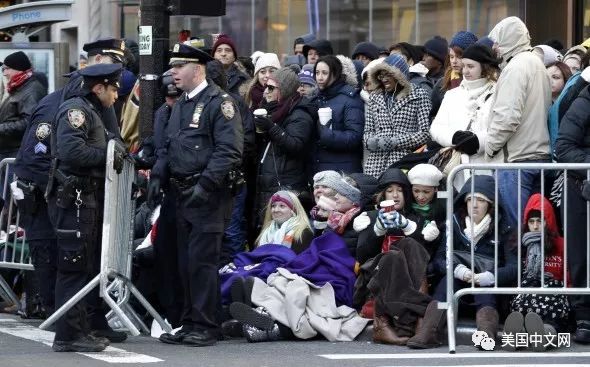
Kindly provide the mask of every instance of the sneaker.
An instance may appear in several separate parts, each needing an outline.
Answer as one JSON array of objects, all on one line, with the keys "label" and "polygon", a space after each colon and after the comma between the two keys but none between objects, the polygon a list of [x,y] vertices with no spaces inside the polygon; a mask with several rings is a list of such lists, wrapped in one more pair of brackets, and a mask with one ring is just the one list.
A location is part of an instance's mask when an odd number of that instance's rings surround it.
[{"label": "sneaker", "polygon": [[237,320],[243,324],[255,326],[256,328],[264,330],[272,330],[275,323],[274,320],[263,307],[259,307],[255,309],[243,303],[237,302],[233,302],[230,306],[230,314]]},{"label": "sneaker", "polygon": [[111,343],[120,343],[126,340],[128,335],[124,332],[116,331],[112,329],[108,329],[92,330],[90,333],[92,336],[97,337],[107,338]]},{"label": "sneaker", "polygon": [[95,339],[87,336],[83,336],[73,341],[64,341],[54,340],[52,348],[55,352],[98,352],[103,351],[106,347],[106,345],[99,342]]},{"label": "sneaker", "polygon": [[279,328],[276,322],[271,330],[263,330],[251,325],[243,325],[243,332],[248,342],[252,343],[281,340],[281,336]]},{"label": "sneaker", "polygon": [[590,320],[579,320],[581,321],[577,321],[577,326],[574,340],[578,343],[585,344],[589,344],[590,342]]}]

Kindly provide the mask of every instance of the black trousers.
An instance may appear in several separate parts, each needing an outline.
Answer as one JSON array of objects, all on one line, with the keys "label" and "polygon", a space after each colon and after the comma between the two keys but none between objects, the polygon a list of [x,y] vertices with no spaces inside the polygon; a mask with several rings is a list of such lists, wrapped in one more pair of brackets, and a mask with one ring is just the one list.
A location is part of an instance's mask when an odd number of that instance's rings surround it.
[{"label": "black trousers", "polygon": [[[66,208],[57,207],[56,225],[57,247],[57,273],[55,289],[55,297],[56,309],[62,306],[85,286],[99,272],[103,210],[103,194],[97,192],[82,195],[83,204],[80,209],[79,221],[74,204]],[[96,286],[88,295],[69,310],[61,318],[56,321],[56,329],[55,340],[70,341],[88,333],[94,329],[108,329],[108,324],[105,317],[106,308],[99,296],[99,290]],[[49,205],[55,205],[55,201],[51,200]],[[75,233],[79,231],[80,237]]]},{"label": "black trousers", "polygon": [[230,220],[232,207],[232,196],[227,188],[210,195],[208,202],[197,208],[186,207],[183,199],[178,199],[176,207],[178,238],[178,263],[183,289],[184,298],[182,320],[183,327],[188,330],[212,331],[217,333],[219,326],[218,316],[221,308],[218,268],[223,233]]},{"label": "black trousers", "polygon": [[[587,201],[581,196],[581,182],[573,178],[570,173],[564,185],[564,193],[562,193],[562,203],[564,202],[565,190],[567,190],[567,201],[566,205],[561,204],[562,216],[562,221],[565,220],[564,208],[567,208],[567,227],[563,228],[567,235],[567,270],[571,278],[572,285],[575,287],[587,287],[587,278],[586,273],[587,245],[586,241],[587,231],[586,223],[588,214],[586,208]],[[583,320],[590,321],[590,296],[586,295],[577,295],[575,296],[570,296],[570,301],[575,314],[576,320]]]}]

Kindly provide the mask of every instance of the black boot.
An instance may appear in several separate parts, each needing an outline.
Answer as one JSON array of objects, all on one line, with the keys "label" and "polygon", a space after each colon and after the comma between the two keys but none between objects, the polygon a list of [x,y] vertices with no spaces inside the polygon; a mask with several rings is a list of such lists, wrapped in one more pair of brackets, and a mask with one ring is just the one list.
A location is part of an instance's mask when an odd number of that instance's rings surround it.
[{"label": "black boot", "polygon": [[98,352],[102,351],[106,348],[105,344],[101,343],[94,338],[86,336],[82,336],[77,339],[70,341],[64,341],[54,340],[52,348],[55,352]]},{"label": "black boot", "polygon": [[126,340],[128,335],[124,332],[116,331],[111,328],[107,328],[109,329],[93,330],[89,333],[94,337],[101,338],[106,338],[112,343],[120,343]]}]

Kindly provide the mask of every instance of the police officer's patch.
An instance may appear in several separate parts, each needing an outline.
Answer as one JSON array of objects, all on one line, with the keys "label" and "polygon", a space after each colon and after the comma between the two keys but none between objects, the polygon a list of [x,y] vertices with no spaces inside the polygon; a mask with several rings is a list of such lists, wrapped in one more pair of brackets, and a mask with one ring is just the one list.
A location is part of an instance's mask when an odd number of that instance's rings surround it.
[{"label": "police officer's patch", "polygon": [[223,101],[221,105],[221,111],[225,118],[229,120],[233,118],[235,114],[234,104],[230,101]]},{"label": "police officer's patch", "polygon": [[40,123],[37,128],[35,133],[38,140],[44,140],[49,136],[51,132],[51,128],[50,124],[46,123]]},{"label": "police officer's patch", "polygon": [[68,118],[70,125],[74,128],[78,128],[84,124],[85,120],[85,116],[83,112],[81,110],[77,109],[72,109],[68,110]]}]

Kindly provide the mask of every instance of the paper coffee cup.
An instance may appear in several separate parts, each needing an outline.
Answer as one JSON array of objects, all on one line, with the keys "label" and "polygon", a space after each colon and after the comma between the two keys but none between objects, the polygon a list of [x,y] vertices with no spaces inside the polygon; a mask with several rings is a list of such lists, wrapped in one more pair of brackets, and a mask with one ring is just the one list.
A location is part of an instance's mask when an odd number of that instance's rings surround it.
[{"label": "paper coffee cup", "polygon": [[268,114],[267,110],[263,108],[261,108],[253,111],[253,114],[256,116],[267,116]]},{"label": "paper coffee cup", "polygon": [[332,112],[331,108],[327,107],[323,108],[318,109],[318,112],[319,120],[322,125],[326,125],[332,118]]},{"label": "paper coffee cup", "polygon": [[380,206],[384,211],[385,212],[390,212],[395,211],[395,204],[394,200],[385,200],[380,202]]}]

